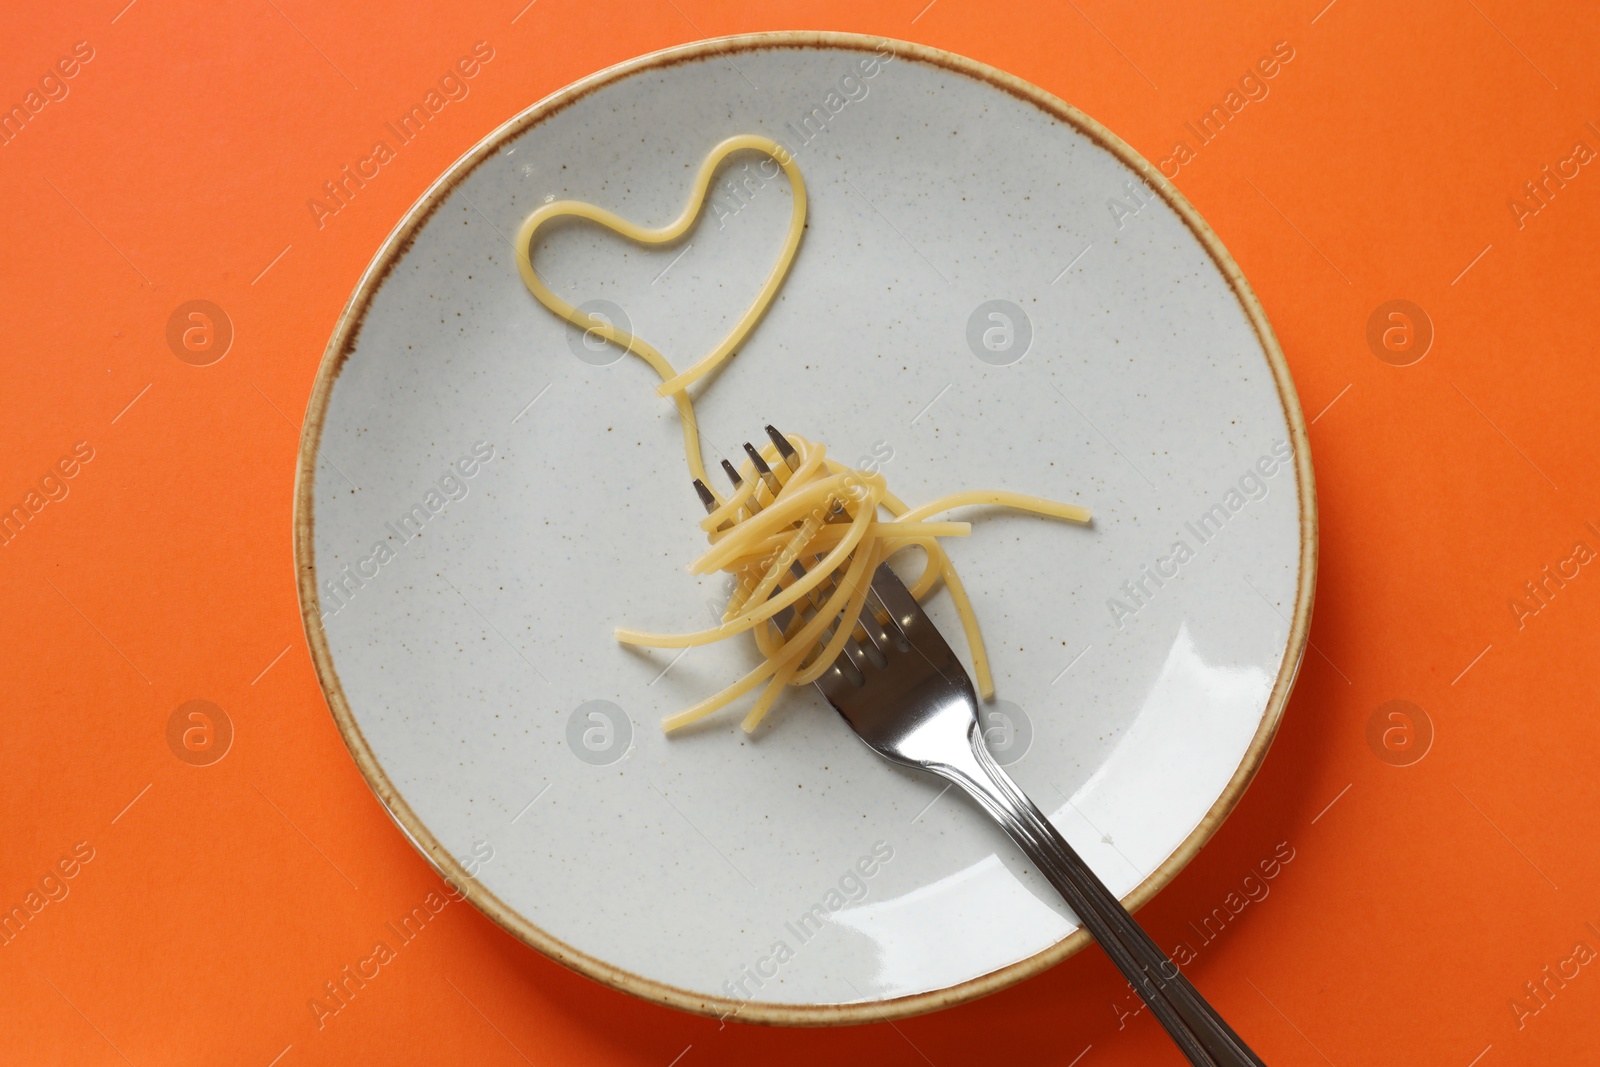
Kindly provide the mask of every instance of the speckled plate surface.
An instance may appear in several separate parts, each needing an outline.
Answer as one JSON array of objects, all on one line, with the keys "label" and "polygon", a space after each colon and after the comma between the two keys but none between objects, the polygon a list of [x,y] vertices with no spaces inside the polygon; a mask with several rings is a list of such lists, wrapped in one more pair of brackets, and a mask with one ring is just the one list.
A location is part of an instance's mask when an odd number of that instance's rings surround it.
[{"label": "speckled plate surface", "polygon": [[[1306,641],[1317,531],[1305,429],[1285,364],[1261,309],[1220,242],[1161,175],[1107,131],[1046,93],[973,62],[910,45],[832,34],[778,34],[711,42],[641,58],[568,88],[505,125],[442,177],[377,254],[333,336],[311,402],[297,486],[297,553],[306,630],[331,709],[364,775],[428,859],[517,937],[602,982],[682,1008],[780,1024],[854,1022],[926,1010],[989,992],[1062,959],[1087,941],[1073,915],[973,805],[873,756],[812,690],[794,690],[754,739],[743,737],[733,710],[670,738],[657,722],[749,670],[756,653],[743,640],[681,654],[632,651],[612,641],[615,624],[675,631],[707,626],[724,589],[682,568],[704,546],[673,412],[642,362],[587,341],[531,298],[516,274],[508,235],[549,197],[585,199],[652,226],[676,216],[706,152],[733,133],[766,133],[793,152],[809,185],[809,228],[777,301],[728,368],[695,389],[711,461],[773,423],[879,469],[910,503],[961,488],[1008,488],[1088,505],[1090,528],[1013,514],[977,514],[972,538],[950,544],[988,638],[999,692],[986,720],[991,747],[1113,889],[1137,906],[1182,868],[1236,801],[1269,745]],[[625,320],[682,369],[710,348],[753,297],[779,246],[793,200],[784,181],[735,156],[699,224],[674,247],[645,250],[581,223],[541,232],[534,260],[558,293]],[[959,629],[943,592],[930,609],[959,650]]]}]

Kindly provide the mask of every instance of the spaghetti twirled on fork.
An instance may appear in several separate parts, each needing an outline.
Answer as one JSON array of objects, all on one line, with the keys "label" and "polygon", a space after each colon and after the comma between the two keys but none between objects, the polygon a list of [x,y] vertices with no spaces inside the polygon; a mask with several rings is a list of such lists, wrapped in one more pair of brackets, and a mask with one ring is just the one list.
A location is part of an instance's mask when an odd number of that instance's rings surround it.
[{"label": "spaghetti twirled on fork", "polygon": [[[743,720],[743,729],[753,732],[786,686],[811,684],[831,666],[858,626],[875,569],[891,555],[911,546],[923,549],[926,565],[909,589],[920,602],[942,581],[949,589],[973,656],[978,692],[984,700],[994,695],[992,678],[979,627],[963,584],[938,538],[970,534],[970,523],[930,520],[951,509],[975,505],[999,506],[1087,523],[1088,509],[1006,491],[976,491],[953,494],[912,509],[890,491],[880,473],[853,469],[830,458],[822,445],[768,428],[770,442],[758,450],[746,444],[747,462],[738,470],[723,461],[736,492],[724,499],[707,484],[689,385],[729,357],[768,306],[791,263],[804,229],[806,188],[791,155],[768,137],[744,135],[723,141],[703,160],[680,218],[656,230],[641,227],[593,205],[575,201],[548,202],[525,219],[516,241],[517,266],[527,287],[542,304],[571,323],[640,355],[663,379],[657,393],[674,401],[683,423],[686,460],[708,514],[701,523],[713,544],[689,569],[694,573],[728,572],[738,581],[720,625],[690,634],[656,634],[619,627],[616,639],[639,647],[686,648],[751,633],[765,660],[729,687],[663,720],[668,731],[696,722],[760,686],[762,691]],[[644,340],[577,309],[548,288],[529,260],[532,239],[542,224],[559,217],[582,217],[645,244],[667,244],[681,237],[697,217],[714,171],[727,156],[745,149],[769,155],[788,175],[795,203],[781,255],[752,306],[714,350],[682,374]]]}]

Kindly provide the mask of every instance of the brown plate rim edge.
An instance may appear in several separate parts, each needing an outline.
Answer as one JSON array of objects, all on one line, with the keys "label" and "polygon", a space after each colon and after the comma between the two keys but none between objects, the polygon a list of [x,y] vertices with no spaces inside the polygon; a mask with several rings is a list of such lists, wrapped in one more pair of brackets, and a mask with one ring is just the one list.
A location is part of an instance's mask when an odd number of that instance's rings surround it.
[{"label": "brown plate rim edge", "polygon": [[1041,88],[975,60],[927,46],[871,35],[826,31],[770,31],[698,41],[657,51],[602,69],[551,94],[495,129],[445,171],[404,215],[373,258],[342,311],[319,366],[308,404],[297,463],[294,493],[293,542],[301,614],[315,670],[340,734],[366,781],[390,815],[432,867],[507,932],[561,964],[614,989],[691,1013],[754,1023],[809,1026],[852,1025],[898,1019],[959,1004],[993,993],[1053,966],[1081,949],[1091,939],[1083,927],[1037,954],[960,984],[886,1000],[814,1005],[745,1001],[703,995],[637,975],[579,951],[545,932],[478,884],[433,836],[392,784],[365,740],[344,695],[321,624],[315,573],[312,494],[317,454],[331,393],[375,292],[422,225],[458,183],[502,143],[600,87],[645,70],[728,53],[780,47],[820,47],[869,51],[886,47],[898,57],[931,63],[994,85],[1075,127],[1144,177],[1189,227],[1229,282],[1267,355],[1294,447],[1301,541],[1299,581],[1284,657],[1256,733],[1226,787],[1196,827],[1159,867],[1122,899],[1135,911],[1163,888],[1195,857],[1229,814],[1257,772],[1277,730],[1307,644],[1314,591],[1319,531],[1308,431],[1283,353],[1259,300],[1219,238],[1178,189],[1135,150],[1095,120]]}]

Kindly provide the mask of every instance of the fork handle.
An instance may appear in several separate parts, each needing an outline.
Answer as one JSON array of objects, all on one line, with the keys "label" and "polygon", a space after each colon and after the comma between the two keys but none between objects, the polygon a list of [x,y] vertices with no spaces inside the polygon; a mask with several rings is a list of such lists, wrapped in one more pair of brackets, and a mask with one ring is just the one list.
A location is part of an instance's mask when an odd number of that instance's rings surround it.
[{"label": "fork handle", "polygon": [[963,788],[994,818],[1054,886],[1192,1063],[1206,1067],[1266,1067],[1136,922],[1122,904],[1036,806],[992,758],[975,723],[969,734],[972,762],[962,767],[945,764],[928,767]]}]

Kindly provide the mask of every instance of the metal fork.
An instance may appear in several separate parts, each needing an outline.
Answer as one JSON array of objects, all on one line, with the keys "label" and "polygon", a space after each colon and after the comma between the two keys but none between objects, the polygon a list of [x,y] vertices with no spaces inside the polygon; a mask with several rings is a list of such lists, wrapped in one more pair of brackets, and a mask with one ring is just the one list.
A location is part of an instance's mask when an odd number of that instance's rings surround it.
[{"label": "metal fork", "polygon": [[[1049,880],[1141,997],[1192,1064],[1210,1067],[1265,1067],[1261,1061],[1144,931],[1102,881],[990,755],[978,724],[978,702],[971,680],[952,649],[898,577],[885,563],[872,577],[868,606],[840,656],[815,685],[869,748],[891,762],[932,773],[962,788],[993,818]],[[793,450],[783,435],[769,426],[767,432],[791,469],[796,465]],[[753,448],[746,446],[764,480],[770,473]],[[703,500],[711,495],[697,484]]]}]

